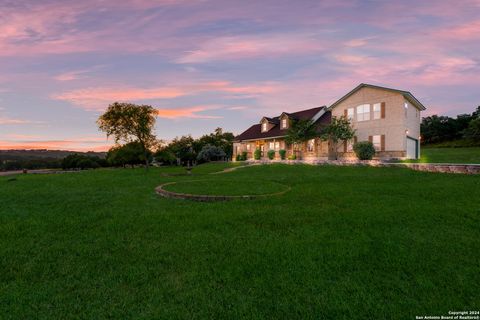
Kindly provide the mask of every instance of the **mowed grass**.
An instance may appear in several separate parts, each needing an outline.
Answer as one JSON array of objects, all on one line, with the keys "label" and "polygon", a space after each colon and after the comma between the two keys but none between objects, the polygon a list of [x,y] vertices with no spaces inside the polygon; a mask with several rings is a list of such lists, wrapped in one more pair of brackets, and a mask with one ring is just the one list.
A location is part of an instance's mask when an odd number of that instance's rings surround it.
[{"label": "mowed grass", "polygon": [[452,148],[432,148],[422,147],[421,150],[421,155],[420,159],[416,160],[407,160],[404,162],[421,163],[459,163],[476,164],[480,164],[480,147]]},{"label": "mowed grass", "polygon": [[253,166],[218,175],[205,174],[216,170],[213,164],[200,177],[212,181],[204,188],[214,188],[217,181],[269,181],[291,186],[292,190],[282,196],[256,200],[207,203],[161,198],[154,193],[154,188],[163,182],[188,180],[192,177],[167,177],[160,175],[165,169],[152,169],[147,173],[141,169],[100,170],[60,175],[23,175],[8,183],[6,177],[0,177],[0,318],[5,319],[279,319],[414,319],[415,315],[444,315],[450,310],[479,310],[480,256],[480,176],[426,173],[400,168],[387,168],[284,165]]},{"label": "mowed grass", "polygon": [[229,178],[222,177],[223,179],[217,178],[213,184],[211,180],[206,179],[204,180],[195,180],[181,181],[170,185],[166,185],[163,189],[173,192],[200,195],[225,195],[229,196],[250,195],[258,195],[273,194],[288,191],[288,186],[275,182],[267,180],[261,180],[257,181],[250,179],[244,179],[238,182]]}]

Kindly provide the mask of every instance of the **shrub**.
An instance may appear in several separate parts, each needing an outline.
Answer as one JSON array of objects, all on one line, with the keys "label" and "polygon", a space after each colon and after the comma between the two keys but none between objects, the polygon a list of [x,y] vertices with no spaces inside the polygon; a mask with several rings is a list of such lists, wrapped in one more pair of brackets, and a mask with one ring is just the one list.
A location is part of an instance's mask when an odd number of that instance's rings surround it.
[{"label": "shrub", "polygon": [[375,155],[375,149],[372,142],[366,141],[362,141],[354,144],[353,148],[356,155],[360,160],[371,160],[374,155]]},{"label": "shrub", "polygon": [[288,160],[296,160],[296,154],[294,153],[288,157]]},{"label": "shrub", "polygon": [[244,161],[242,159],[242,155],[238,154],[237,154],[235,158],[236,161]]},{"label": "shrub", "polygon": [[280,152],[279,153],[281,160],[285,160],[286,158],[286,150],[282,149],[278,151]]},{"label": "shrub", "polygon": [[174,153],[167,149],[163,149],[165,150],[159,150],[155,155],[155,159],[163,165],[171,165],[176,164],[177,159],[176,158]]},{"label": "shrub", "polygon": [[273,160],[275,156],[275,151],[273,150],[269,150],[267,153],[268,158],[271,160]]},{"label": "shrub", "polygon": [[261,151],[260,149],[256,149],[254,152],[254,159],[256,160],[260,160],[261,156]]},{"label": "shrub", "polygon": [[248,160],[247,159],[247,152],[245,151],[243,151],[241,155],[241,157],[242,161]]},{"label": "shrub", "polygon": [[204,146],[203,146],[200,152],[198,153],[197,160],[206,162],[214,160],[220,160],[225,159],[226,155],[222,148],[212,145],[208,144]]}]

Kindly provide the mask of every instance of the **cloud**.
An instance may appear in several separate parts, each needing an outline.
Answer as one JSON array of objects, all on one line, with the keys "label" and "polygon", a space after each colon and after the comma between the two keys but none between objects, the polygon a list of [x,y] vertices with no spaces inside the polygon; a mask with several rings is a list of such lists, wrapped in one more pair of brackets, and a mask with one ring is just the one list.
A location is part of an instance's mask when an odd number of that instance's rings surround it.
[{"label": "cloud", "polygon": [[19,125],[41,123],[41,122],[36,121],[32,121],[28,120],[11,118],[5,117],[0,117],[0,124],[3,125]]},{"label": "cloud", "polygon": [[263,57],[272,58],[287,55],[312,54],[324,51],[329,44],[319,40],[314,33],[310,33],[304,34],[300,33],[288,34],[267,34],[255,36],[237,36],[221,37],[209,40],[203,43],[196,49],[186,53],[181,57],[174,61],[181,64],[190,63],[202,63],[223,60],[233,60]]},{"label": "cloud", "polygon": [[158,99],[169,99],[179,97],[185,95],[186,93],[176,88],[162,87],[145,89],[143,88],[126,88],[90,88],[74,90],[60,94],[55,94],[50,97],[53,99],[66,101],[79,106],[87,110],[103,110],[110,104],[116,101],[132,101]]},{"label": "cloud", "polygon": [[244,85],[236,85],[228,81],[212,81],[196,84],[186,84],[178,86],[166,87],[143,88],[133,87],[95,88],[78,89],[62,93],[52,95],[51,99],[66,101],[81,107],[87,110],[103,110],[110,104],[116,101],[131,102],[136,102],[145,100],[170,99],[207,92],[217,92],[246,97],[250,97],[273,92],[277,89],[277,85],[271,82],[258,84]]},{"label": "cloud", "polygon": [[103,138],[96,136],[90,136],[78,137],[62,140],[45,140],[37,139],[42,136],[9,134],[8,137],[14,140],[0,140],[0,150],[21,149],[37,149],[60,150],[83,151],[106,151],[113,146],[113,142],[108,142],[107,138]]},{"label": "cloud", "polygon": [[210,110],[219,109],[221,106],[194,106],[192,107],[183,108],[167,109],[157,109],[159,117],[164,118],[170,119],[185,118],[208,119],[216,119],[223,118],[220,116],[205,115],[200,113]]}]

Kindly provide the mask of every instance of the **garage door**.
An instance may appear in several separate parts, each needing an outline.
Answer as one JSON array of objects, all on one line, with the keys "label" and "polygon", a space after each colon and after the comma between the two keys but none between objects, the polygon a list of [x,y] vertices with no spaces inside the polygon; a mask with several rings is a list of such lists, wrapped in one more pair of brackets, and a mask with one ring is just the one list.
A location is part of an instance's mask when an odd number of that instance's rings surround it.
[{"label": "garage door", "polygon": [[410,159],[416,159],[417,157],[417,148],[418,140],[408,137],[407,138],[407,158]]}]

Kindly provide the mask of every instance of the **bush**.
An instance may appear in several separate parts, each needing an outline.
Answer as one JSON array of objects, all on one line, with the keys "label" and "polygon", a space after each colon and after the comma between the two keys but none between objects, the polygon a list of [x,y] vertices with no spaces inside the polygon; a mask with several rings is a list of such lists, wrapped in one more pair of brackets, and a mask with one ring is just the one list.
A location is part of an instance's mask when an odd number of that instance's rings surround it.
[{"label": "bush", "polygon": [[221,147],[219,147],[212,145],[208,144],[204,146],[203,146],[200,152],[198,153],[197,160],[206,162],[214,160],[224,160],[226,156],[226,154]]},{"label": "bush", "polygon": [[279,153],[281,160],[285,160],[286,158],[286,150],[282,149],[278,151],[280,152]]},{"label": "bush", "polygon": [[273,150],[269,150],[267,153],[268,158],[271,160],[273,160],[275,156],[275,151]]},{"label": "bush", "polygon": [[261,156],[261,151],[260,149],[256,149],[254,152],[254,159],[256,160],[260,160]]},{"label": "bush", "polygon": [[245,151],[243,151],[241,155],[241,157],[242,161],[248,160],[247,159],[247,154],[249,154]]},{"label": "bush", "polygon": [[90,156],[79,154],[73,154],[66,157],[62,160],[62,169],[79,169],[98,168],[102,166],[106,166],[105,160],[95,156]]},{"label": "bush", "polygon": [[155,154],[155,158],[157,162],[159,162],[163,165],[175,165],[177,160],[174,153],[167,149],[164,150],[160,150]]},{"label": "bush", "polygon": [[244,161],[242,159],[242,155],[238,154],[237,154],[235,158],[236,161]]},{"label": "bush", "polygon": [[371,160],[374,155],[375,155],[375,149],[372,142],[366,141],[362,141],[354,144],[353,148],[356,155],[360,160]]},{"label": "bush", "polygon": [[288,157],[288,160],[296,160],[296,154],[294,153]]}]

